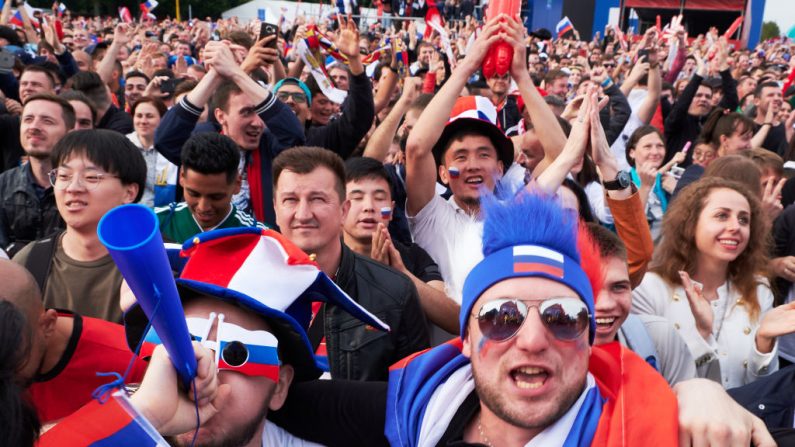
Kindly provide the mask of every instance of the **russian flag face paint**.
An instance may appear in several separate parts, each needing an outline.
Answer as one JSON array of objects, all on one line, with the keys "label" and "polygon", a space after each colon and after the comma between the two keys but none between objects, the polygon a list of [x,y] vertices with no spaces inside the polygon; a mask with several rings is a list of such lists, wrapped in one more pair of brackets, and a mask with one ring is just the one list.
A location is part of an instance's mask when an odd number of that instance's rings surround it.
[{"label": "russian flag face paint", "polygon": [[451,178],[456,179],[460,177],[460,170],[456,167],[452,166],[448,168],[448,172]]},{"label": "russian flag face paint", "polygon": [[390,207],[383,207],[380,209],[381,217],[384,219],[389,219],[391,216],[392,212],[392,208]]}]

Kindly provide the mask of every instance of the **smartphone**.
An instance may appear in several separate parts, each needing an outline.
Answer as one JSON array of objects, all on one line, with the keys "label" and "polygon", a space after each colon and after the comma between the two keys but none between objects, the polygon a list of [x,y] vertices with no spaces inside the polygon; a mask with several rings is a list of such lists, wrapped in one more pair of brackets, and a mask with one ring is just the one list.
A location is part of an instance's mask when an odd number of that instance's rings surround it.
[{"label": "smartphone", "polygon": [[164,80],[160,85],[160,90],[162,93],[166,93],[173,94],[175,90],[176,86],[179,82],[179,80],[175,78],[169,78],[171,79]]},{"label": "smartphone", "polygon": [[0,73],[10,73],[15,64],[16,57],[14,53],[5,48],[0,48]]},{"label": "smartphone", "polygon": [[[268,36],[277,34],[277,26],[272,24],[263,22],[261,23],[259,41]],[[274,39],[269,42],[267,46],[270,48],[277,48],[278,39]]]},{"label": "smartphone", "polygon": [[669,172],[672,176],[678,180],[681,178],[685,170],[684,168],[677,166],[675,166],[671,168]]},{"label": "smartphone", "polygon": [[640,59],[644,57],[645,57],[645,62],[648,62],[649,49],[642,49],[638,51],[638,61],[642,60]]}]

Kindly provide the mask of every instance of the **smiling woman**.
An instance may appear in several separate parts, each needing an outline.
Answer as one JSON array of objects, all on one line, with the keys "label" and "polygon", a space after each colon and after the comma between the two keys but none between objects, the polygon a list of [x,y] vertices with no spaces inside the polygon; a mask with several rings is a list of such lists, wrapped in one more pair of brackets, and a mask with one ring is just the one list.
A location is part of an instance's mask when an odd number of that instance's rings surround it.
[{"label": "smiling woman", "polygon": [[778,320],[792,311],[779,307],[772,310],[773,297],[767,282],[761,275],[766,267],[765,238],[768,233],[768,222],[761,210],[758,199],[741,184],[719,178],[705,178],[683,190],[666,214],[663,226],[663,241],[657,248],[651,270],[633,293],[632,313],[663,316],[672,323],[684,340],[695,361],[699,376],[719,381],[726,389],[749,383],[776,370],[778,366],[776,337],[791,332],[791,327],[779,326]]}]

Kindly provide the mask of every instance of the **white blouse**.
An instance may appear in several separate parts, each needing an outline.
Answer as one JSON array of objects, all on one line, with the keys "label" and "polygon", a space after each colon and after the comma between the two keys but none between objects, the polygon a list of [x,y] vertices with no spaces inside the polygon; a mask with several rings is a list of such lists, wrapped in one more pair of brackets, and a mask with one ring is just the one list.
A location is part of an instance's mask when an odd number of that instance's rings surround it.
[{"label": "white blouse", "polygon": [[772,308],[773,295],[765,279],[759,278],[757,289],[757,296],[760,307],[760,313],[756,321],[752,321],[748,312],[744,306],[737,304],[740,298],[739,291],[727,283],[718,288],[718,298],[711,303],[714,315],[712,335],[706,341],[698,332],[688,299],[681,285],[672,286],[665,282],[658,274],[649,272],[645,275],[643,281],[633,292],[632,313],[656,315],[667,318],[679,333],[696,362],[698,376],[718,381],[727,389],[747,384],[778,369],[777,341],[771,353],[763,354],[756,349],[755,337],[763,315]]}]

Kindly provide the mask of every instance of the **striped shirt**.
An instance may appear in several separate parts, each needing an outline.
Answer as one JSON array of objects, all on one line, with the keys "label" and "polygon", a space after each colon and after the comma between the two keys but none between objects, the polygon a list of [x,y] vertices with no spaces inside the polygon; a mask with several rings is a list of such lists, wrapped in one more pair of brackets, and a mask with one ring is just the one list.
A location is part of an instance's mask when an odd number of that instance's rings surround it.
[{"label": "striped shirt", "polygon": [[216,229],[242,227],[255,227],[267,229],[267,226],[255,220],[255,218],[232,205],[229,213],[217,226],[204,230],[202,228],[196,220],[185,202],[174,202],[168,206],[155,208],[155,212],[158,218],[160,230],[163,237],[164,242],[182,243],[199,233]]}]

